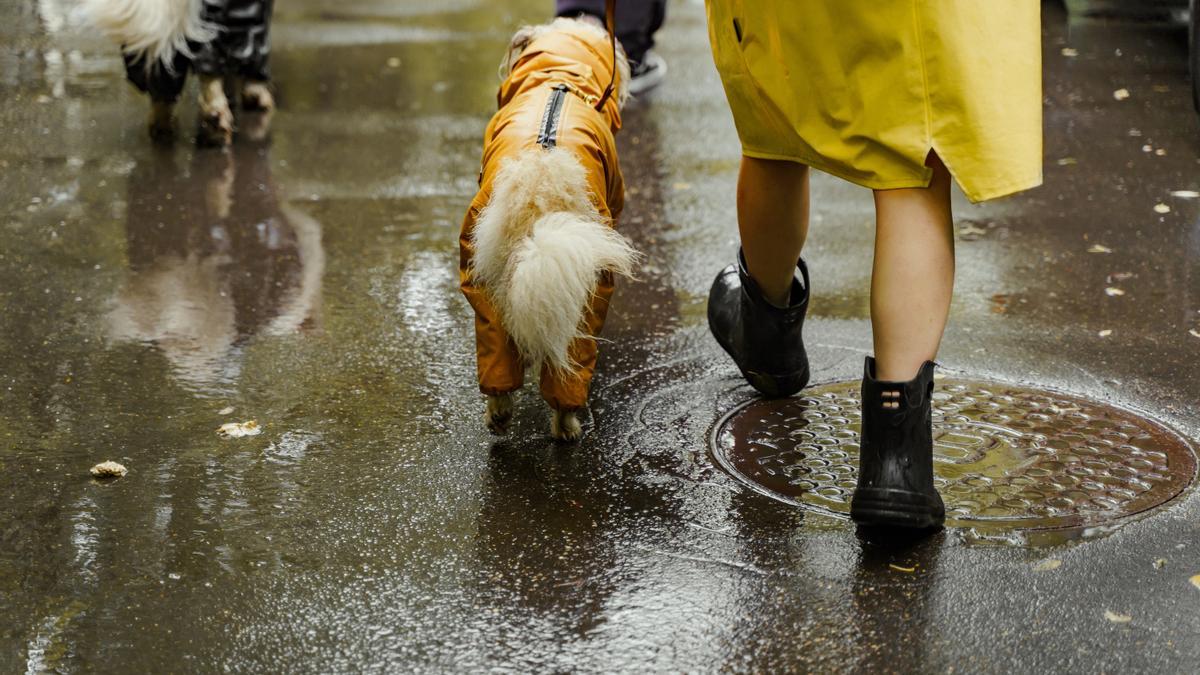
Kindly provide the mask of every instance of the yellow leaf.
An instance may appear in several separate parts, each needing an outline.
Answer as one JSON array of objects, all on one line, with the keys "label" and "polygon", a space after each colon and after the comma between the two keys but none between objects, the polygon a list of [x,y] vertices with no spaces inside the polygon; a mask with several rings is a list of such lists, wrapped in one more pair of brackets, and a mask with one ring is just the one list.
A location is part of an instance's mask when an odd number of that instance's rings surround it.
[{"label": "yellow leaf", "polygon": [[1098,337],[1107,337],[1113,334],[1113,329],[1105,329],[1098,332]]},{"label": "yellow leaf", "polygon": [[1105,289],[1105,293],[1110,297],[1121,296],[1125,294],[1125,291],[1119,288],[1115,287],[1109,287]]},{"label": "yellow leaf", "polygon": [[1130,95],[1129,89],[1123,88],[1113,91],[1113,99],[1120,101],[1128,99]]},{"label": "yellow leaf", "polygon": [[1107,620],[1114,623],[1128,623],[1132,620],[1131,616],[1122,614],[1109,610],[1105,610],[1104,615]]},{"label": "yellow leaf", "polygon": [[1189,580],[1192,585],[1198,589],[1200,589],[1200,574],[1192,576]]},{"label": "yellow leaf", "polygon": [[1089,253],[1100,253],[1107,254],[1113,251],[1109,248],[1100,244],[1095,244],[1086,251]]},{"label": "yellow leaf", "polygon": [[889,564],[889,567],[894,570],[906,573],[911,573],[915,572],[916,567],[904,567],[899,565],[893,564]]},{"label": "yellow leaf", "polygon": [[1154,206],[1154,212],[1161,214],[1166,214],[1171,212],[1171,208],[1168,204],[1159,203]]},{"label": "yellow leaf", "polygon": [[1037,572],[1050,571],[1057,569],[1062,565],[1062,561],[1058,559],[1047,559],[1042,561],[1033,567],[1033,570]]}]

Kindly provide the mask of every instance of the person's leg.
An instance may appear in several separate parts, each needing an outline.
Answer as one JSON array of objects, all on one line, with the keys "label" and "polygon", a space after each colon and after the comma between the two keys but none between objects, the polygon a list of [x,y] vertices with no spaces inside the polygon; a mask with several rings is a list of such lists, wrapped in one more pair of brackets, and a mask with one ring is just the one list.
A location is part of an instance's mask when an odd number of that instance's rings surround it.
[{"label": "person's leg", "polygon": [[871,295],[871,318],[878,380],[899,382],[911,380],[926,361],[932,361],[936,356],[948,316],[954,279],[954,245],[950,199],[950,174],[936,155],[931,155],[929,164],[935,171],[929,188],[875,191],[877,219]]},{"label": "person's leg", "polygon": [[790,396],[806,386],[809,378],[809,365],[802,335],[810,290],[807,268],[799,256],[807,233],[808,215],[808,168],[795,163],[744,158],[739,178],[737,201],[742,248],[738,262],[727,267],[718,274],[710,290],[707,313],[710,330],[720,345],[733,359],[749,384],[767,397]]},{"label": "person's leg", "polygon": [[949,172],[933,153],[928,162],[934,173],[928,188],[875,191],[877,222],[871,298],[872,329],[876,356],[865,361],[859,446],[860,456],[856,490],[851,499],[851,518],[860,524],[877,527],[923,529],[942,525],[945,507],[934,483],[932,412],[935,358],[948,316],[954,276],[953,240]]},{"label": "person's leg", "polygon": [[[665,0],[640,0],[636,2],[618,2],[615,20],[616,34],[631,63],[640,63],[647,51],[654,46],[654,34],[661,26],[665,17]],[[586,14],[597,17],[603,22],[605,17],[605,0],[556,0],[555,15],[561,17],[572,17],[581,14]]]},{"label": "person's leg", "polygon": [[780,307],[787,307],[797,263],[807,235],[809,215],[809,172],[807,166],[791,162],[743,157],[737,188],[738,224],[748,271],[768,301]]}]

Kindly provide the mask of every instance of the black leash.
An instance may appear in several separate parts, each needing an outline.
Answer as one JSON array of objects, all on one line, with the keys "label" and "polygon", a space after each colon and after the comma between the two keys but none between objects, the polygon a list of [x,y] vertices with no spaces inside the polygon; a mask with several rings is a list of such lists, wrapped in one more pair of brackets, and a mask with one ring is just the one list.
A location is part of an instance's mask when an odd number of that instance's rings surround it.
[{"label": "black leash", "polygon": [[596,111],[602,111],[606,103],[613,93],[617,74],[617,43],[615,33],[615,20],[616,0],[606,0],[606,27],[609,33],[612,52],[612,75],[610,81],[603,94],[595,106]]}]

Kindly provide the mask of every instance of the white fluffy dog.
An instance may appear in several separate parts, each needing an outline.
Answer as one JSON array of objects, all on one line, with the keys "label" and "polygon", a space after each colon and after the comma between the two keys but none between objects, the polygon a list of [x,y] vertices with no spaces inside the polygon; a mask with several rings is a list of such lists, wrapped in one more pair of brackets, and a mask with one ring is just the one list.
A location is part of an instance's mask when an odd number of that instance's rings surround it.
[{"label": "white fluffy dog", "polygon": [[480,390],[488,397],[486,423],[496,433],[504,432],[512,414],[512,393],[521,387],[525,365],[541,367],[541,394],[552,408],[551,433],[557,440],[578,440],[582,430],[576,412],[585,405],[597,357],[597,337],[606,316],[614,275],[630,276],[637,254],[614,226],[623,204],[624,189],[613,134],[620,126],[620,109],[626,98],[628,67],[623,54],[603,29],[585,20],[559,19],[550,24],[522,29],[515,35],[501,68],[500,108],[487,128],[479,191],[465,219],[460,239],[462,288],[476,312],[476,336]]}]

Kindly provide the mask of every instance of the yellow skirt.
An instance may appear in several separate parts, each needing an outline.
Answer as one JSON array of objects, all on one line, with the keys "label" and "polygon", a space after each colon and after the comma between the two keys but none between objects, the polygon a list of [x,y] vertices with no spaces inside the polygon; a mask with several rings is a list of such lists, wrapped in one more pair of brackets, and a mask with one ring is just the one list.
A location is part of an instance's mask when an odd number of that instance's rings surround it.
[{"label": "yellow skirt", "polygon": [[927,187],[932,174],[925,161],[935,150],[971,201],[993,199],[1039,185],[1042,179],[1042,133],[1040,4],[1034,0],[707,0],[710,41],[746,156],[797,161],[872,189]]}]

